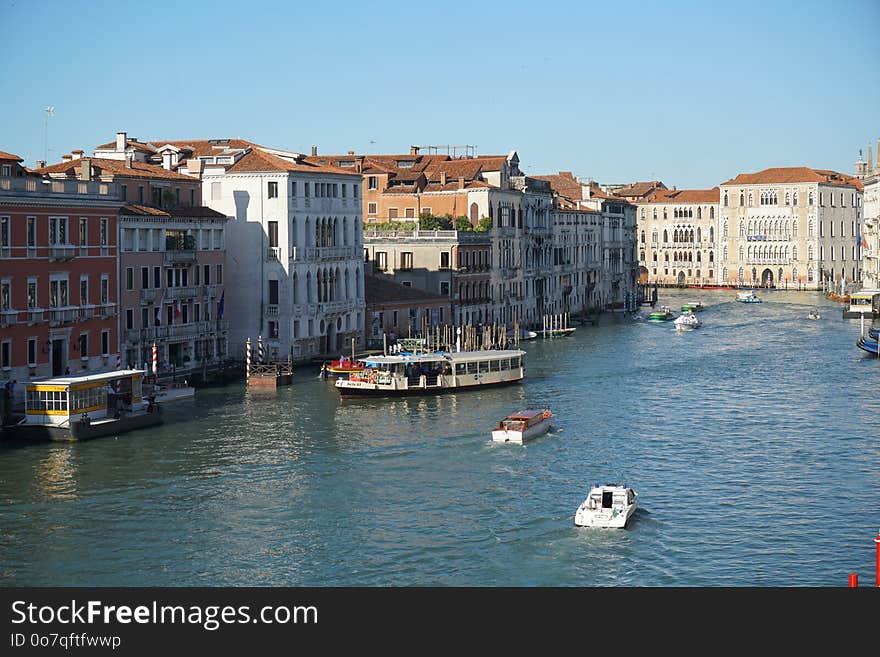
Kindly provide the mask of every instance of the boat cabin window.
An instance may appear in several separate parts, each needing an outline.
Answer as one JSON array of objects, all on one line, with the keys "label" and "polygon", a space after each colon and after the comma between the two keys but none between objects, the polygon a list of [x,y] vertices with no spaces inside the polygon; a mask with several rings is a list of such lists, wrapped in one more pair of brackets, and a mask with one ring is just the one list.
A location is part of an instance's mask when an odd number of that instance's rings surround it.
[{"label": "boat cabin window", "polygon": [[67,411],[67,391],[39,391],[29,390],[27,393],[27,405],[28,409],[44,411]]},{"label": "boat cabin window", "polygon": [[107,406],[107,390],[105,385],[95,385],[88,388],[70,391],[70,403],[71,413],[87,411],[87,409],[94,410]]},{"label": "boat cabin window", "polygon": [[515,357],[510,359],[511,367],[511,369],[519,369],[520,367],[520,357]]},{"label": "boat cabin window", "polygon": [[602,491],[602,508],[611,508],[613,500],[613,491]]},{"label": "boat cabin window", "polygon": [[509,431],[523,431],[525,427],[523,422],[519,420],[504,420],[502,423],[502,429]]},{"label": "boat cabin window", "polygon": [[510,369],[510,360],[508,359],[501,359],[500,362],[500,367],[501,371]]},{"label": "boat cabin window", "polygon": [[475,362],[468,362],[467,365],[467,373],[470,374],[476,374],[477,372],[477,363]]},{"label": "boat cabin window", "polygon": [[480,361],[479,364],[479,372],[482,373],[487,373],[489,370],[489,361]]},{"label": "boat cabin window", "polygon": [[627,505],[628,505],[632,504],[633,500],[633,491],[631,490],[627,490]]},{"label": "boat cabin window", "polygon": [[456,363],[456,375],[464,375],[466,372],[466,364],[464,363]]},{"label": "boat cabin window", "polygon": [[500,371],[500,361],[498,360],[494,360],[490,361],[490,367],[491,371],[496,372]]}]

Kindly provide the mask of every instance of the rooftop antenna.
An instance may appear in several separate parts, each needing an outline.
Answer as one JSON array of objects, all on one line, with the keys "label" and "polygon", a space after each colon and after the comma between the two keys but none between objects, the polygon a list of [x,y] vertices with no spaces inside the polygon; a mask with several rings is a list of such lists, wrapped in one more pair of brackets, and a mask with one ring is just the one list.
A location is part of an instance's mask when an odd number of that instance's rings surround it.
[{"label": "rooftop antenna", "polygon": [[47,106],[44,111],[46,115],[44,129],[44,159],[48,164],[48,121],[50,117],[54,116],[55,112],[54,106]]}]

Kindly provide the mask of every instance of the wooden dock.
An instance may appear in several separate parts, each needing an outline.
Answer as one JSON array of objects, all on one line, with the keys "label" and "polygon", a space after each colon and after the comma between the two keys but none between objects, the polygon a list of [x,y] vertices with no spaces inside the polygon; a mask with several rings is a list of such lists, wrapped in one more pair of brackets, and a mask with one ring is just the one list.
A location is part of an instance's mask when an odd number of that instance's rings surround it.
[{"label": "wooden dock", "polygon": [[280,386],[291,385],[293,370],[292,364],[289,362],[263,363],[250,363],[249,370],[247,376],[247,381],[248,387],[270,388],[274,389]]}]

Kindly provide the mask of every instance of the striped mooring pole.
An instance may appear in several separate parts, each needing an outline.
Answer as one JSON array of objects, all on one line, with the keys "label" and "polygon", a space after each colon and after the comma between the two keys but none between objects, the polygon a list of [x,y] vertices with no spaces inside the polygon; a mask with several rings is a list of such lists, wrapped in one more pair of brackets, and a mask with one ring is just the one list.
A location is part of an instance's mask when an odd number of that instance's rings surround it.
[{"label": "striped mooring pole", "polygon": [[152,345],[152,369],[154,377],[154,383],[157,379],[158,361],[158,348],[155,342]]},{"label": "striped mooring pole", "polygon": [[263,365],[264,361],[264,350],[262,337],[260,334],[258,337],[258,362]]},{"label": "striped mooring pole", "polygon": [[251,339],[248,337],[246,341],[246,377],[249,378],[251,369]]},{"label": "striped mooring pole", "polygon": [[116,370],[122,369],[121,368],[121,354],[118,353],[116,357]]}]

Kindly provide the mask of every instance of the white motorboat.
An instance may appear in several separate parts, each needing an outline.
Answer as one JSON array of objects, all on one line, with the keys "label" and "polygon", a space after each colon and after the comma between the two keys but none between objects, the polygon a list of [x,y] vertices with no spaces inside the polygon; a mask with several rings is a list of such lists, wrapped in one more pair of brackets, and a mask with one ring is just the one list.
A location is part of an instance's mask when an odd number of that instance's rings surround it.
[{"label": "white motorboat", "polygon": [[628,521],[638,507],[638,494],[631,488],[624,485],[612,484],[601,485],[597,482],[589,493],[588,497],[578,508],[575,517],[575,525],[585,527],[608,528],[625,528]]},{"label": "white motorboat", "polygon": [[167,385],[163,384],[155,385],[148,394],[157,402],[169,402],[194,397],[195,389],[185,383],[181,384],[180,383]]},{"label": "white motorboat", "polygon": [[492,437],[494,442],[522,444],[526,441],[544,434],[551,428],[552,413],[548,410],[521,410],[508,416],[499,422],[498,427],[492,431]]},{"label": "white motorboat", "polygon": [[747,291],[743,292],[737,292],[737,296],[736,301],[746,303],[760,303],[763,301],[752,291]]},{"label": "white motorboat", "polygon": [[692,311],[688,311],[674,320],[675,329],[682,331],[695,329],[701,327],[701,322]]}]

